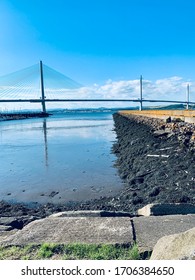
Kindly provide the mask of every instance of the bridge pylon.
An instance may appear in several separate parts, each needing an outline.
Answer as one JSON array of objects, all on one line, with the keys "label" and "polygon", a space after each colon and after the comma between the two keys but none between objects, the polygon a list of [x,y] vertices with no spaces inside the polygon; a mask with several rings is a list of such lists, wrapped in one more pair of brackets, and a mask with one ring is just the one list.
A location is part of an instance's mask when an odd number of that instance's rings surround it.
[{"label": "bridge pylon", "polygon": [[42,106],[42,112],[45,113],[46,113],[46,107],[45,100],[44,85],[43,69],[42,61],[40,61],[40,76],[41,92],[41,98],[42,102],[41,100]]},{"label": "bridge pylon", "polygon": [[140,105],[139,110],[142,111],[143,107],[142,103],[143,101],[143,78],[141,74],[140,79]]}]

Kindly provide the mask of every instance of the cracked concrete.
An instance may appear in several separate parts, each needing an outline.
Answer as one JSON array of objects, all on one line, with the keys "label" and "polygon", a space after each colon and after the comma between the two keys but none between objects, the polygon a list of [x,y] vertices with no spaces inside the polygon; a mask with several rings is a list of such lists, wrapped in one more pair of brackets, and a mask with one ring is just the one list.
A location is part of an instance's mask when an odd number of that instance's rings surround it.
[{"label": "cracked concrete", "polygon": [[33,221],[24,227],[23,229],[13,233],[7,232],[7,235],[0,232],[0,245],[15,245],[38,244],[46,242],[67,244],[70,243],[119,244],[132,244],[136,242],[140,251],[141,252],[148,251],[152,251],[155,245],[160,238],[167,235],[183,232],[192,228],[195,227],[195,214],[185,215],[152,216],[148,217],[128,217],[126,213],[113,213],[106,212],[102,218],[102,211],[83,211],[81,212],[64,212],[52,215],[44,219]]}]

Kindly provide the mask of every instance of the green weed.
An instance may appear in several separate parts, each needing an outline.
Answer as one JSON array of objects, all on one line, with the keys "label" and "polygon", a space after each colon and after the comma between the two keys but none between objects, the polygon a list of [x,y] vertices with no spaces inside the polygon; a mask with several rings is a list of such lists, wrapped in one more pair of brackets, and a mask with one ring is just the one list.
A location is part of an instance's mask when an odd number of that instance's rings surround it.
[{"label": "green weed", "polygon": [[115,260],[119,259],[124,260],[134,260],[141,259],[141,255],[139,253],[138,248],[136,244],[132,246],[126,245],[99,244],[63,244],[43,243],[45,244],[37,245],[15,246],[0,247],[0,260],[9,259],[18,259],[29,260],[44,259],[79,260],[83,259],[90,260]]}]

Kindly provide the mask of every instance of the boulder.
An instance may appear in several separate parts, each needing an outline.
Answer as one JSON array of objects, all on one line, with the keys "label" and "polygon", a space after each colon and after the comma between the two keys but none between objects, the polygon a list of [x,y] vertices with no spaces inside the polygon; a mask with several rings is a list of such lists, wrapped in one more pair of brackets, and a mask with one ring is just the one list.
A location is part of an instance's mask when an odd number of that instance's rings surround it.
[{"label": "boulder", "polygon": [[155,245],[150,259],[153,260],[195,260],[195,227],[191,229],[181,233],[167,236],[160,238],[156,245]]},{"label": "boulder", "polygon": [[178,215],[195,214],[195,206],[191,204],[183,203],[168,203],[166,204],[149,204],[140,209],[138,209],[137,214],[140,216],[153,216],[172,215]]}]

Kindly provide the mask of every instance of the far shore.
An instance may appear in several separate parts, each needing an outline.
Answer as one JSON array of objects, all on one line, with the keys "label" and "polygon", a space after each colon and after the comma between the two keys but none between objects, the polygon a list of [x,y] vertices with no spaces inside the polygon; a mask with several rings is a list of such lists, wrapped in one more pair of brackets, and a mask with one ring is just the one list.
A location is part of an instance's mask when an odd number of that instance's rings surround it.
[{"label": "far shore", "polygon": [[32,118],[42,118],[47,117],[52,114],[41,112],[32,113],[34,112],[29,112],[27,113],[0,113],[0,121],[5,121],[16,120]]}]

